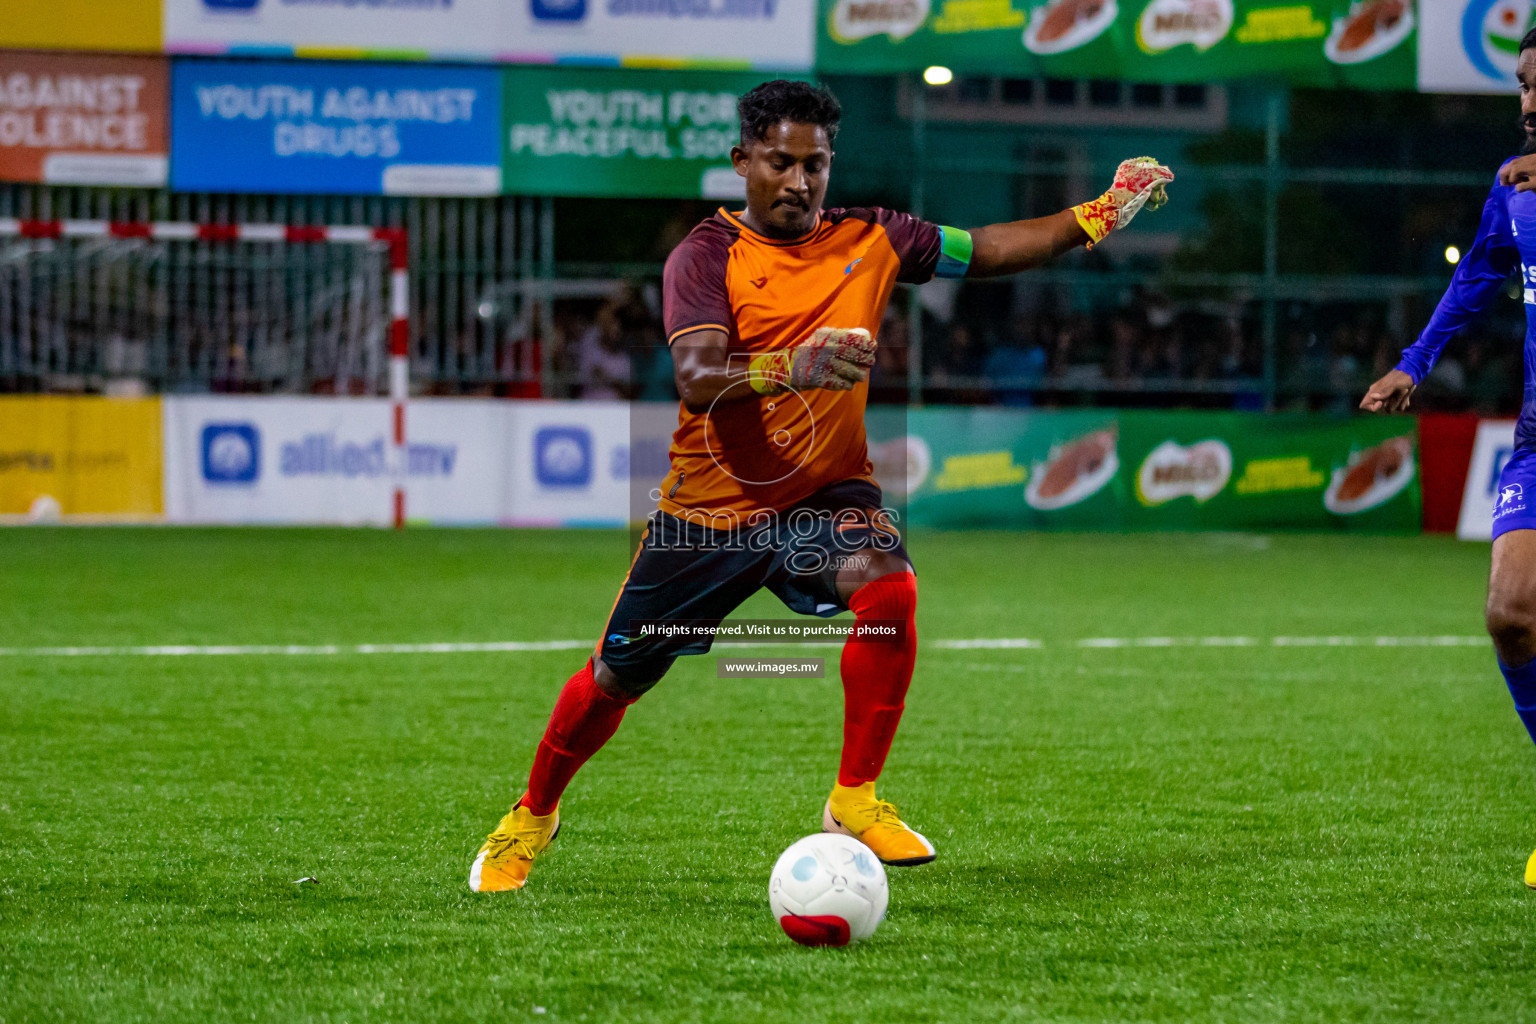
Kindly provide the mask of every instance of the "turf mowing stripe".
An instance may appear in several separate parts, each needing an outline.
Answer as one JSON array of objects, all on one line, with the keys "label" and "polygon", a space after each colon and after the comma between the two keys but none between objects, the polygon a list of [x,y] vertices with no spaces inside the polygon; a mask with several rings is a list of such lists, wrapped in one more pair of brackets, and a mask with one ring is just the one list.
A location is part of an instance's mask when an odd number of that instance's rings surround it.
[{"label": "turf mowing stripe", "polygon": [[939,640],[933,642],[932,646],[937,648],[959,650],[982,649],[1038,649],[1044,646],[1042,641],[1028,638],[1011,638],[989,639],[981,638],[979,639]]},{"label": "turf mowing stripe", "polygon": [[1258,645],[1261,641],[1257,638],[1244,636],[1210,636],[1206,637],[1149,637],[1127,638],[1090,638],[1077,641],[1077,646],[1081,648],[1123,648],[1128,647],[1149,648],[1198,646],[1203,647],[1242,647]]},{"label": "turf mowing stripe", "polygon": [[1334,636],[1330,637],[1276,637],[1273,641],[1273,646],[1365,646],[1388,647],[1410,646],[1457,647],[1467,646],[1480,647],[1489,645],[1492,641],[1486,636],[1446,636],[1397,637],[1389,636],[1367,637]]},{"label": "turf mowing stripe", "polygon": [[760,649],[785,647],[787,643],[795,647],[834,647],[841,648],[845,641],[837,640],[819,641],[762,642],[744,641],[737,641],[719,642],[712,644],[712,649],[729,648],[753,648]]},{"label": "turf mowing stripe", "polygon": [[590,648],[590,640],[557,640],[534,642],[433,643],[411,644],[309,645],[235,645],[81,646],[20,648],[0,648],[0,656],[39,657],[112,656],[183,656],[413,654],[558,651]]}]

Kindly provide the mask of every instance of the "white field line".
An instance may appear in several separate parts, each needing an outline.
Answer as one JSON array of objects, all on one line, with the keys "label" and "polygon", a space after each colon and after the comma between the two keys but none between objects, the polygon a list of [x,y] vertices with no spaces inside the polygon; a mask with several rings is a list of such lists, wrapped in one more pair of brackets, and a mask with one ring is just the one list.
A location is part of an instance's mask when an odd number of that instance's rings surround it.
[{"label": "white field line", "polygon": [[590,648],[594,644],[589,640],[557,640],[553,641],[518,642],[322,645],[229,645],[75,646],[17,648],[0,648],[0,656],[35,657],[115,656],[223,656],[276,655],[321,656],[387,654],[425,654],[558,651]]},{"label": "white field line", "polygon": [[1350,637],[1346,636],[1314,637],[1277,637],[1272,640],[1274,646],[1365,646],[1388,647],[1480,647],[1492,645],[1488,636],[1470,636],[1442,635],[1438,636],[1405,636]]},{"label": "white field line", "polygon": [[1080,639],[1075,646],[1082,648],[1130,648],[1207,647],[1245,647],[1258,646],[1263,642],[1258,638],[1245,636],[1167,637],[1105,637]]},{"label": "white field line", "polygon": [[[269,645],[188,645],[0,647],[0,657],[247,656],[332,656],[409,654],[517,653],[583,650],[593,647],[591,640],[568,640],[373,644]],[[1170,637],[1099,637],[1076,640],[1075,646],[1080,649],[1226,648],[1231,647],[1485,647],[1491,643],[1486,636],[1442,635],[1434,636],[1282,636],[1267,638],[1240,636]],[[971,638],[932,640],[930,647],[947,650],[1040,650],[1048,645],[1042,640],[1027,638]],[[841,647],[841,641],[813,641],[801,643],[720,642],[713,648],[746,648]]]},{"label": "white field line", "polygon": [[1487,636],[1441,635],[1439,636],[1278,636],[1267,639],[1247,636],[1167,637],[1116,637],[1088,638],[1077,641],[1076,646],[1083,649],[1201,647],[1246,647],[1261,646],[1284,647],[1483,647],[1491,644]]}]

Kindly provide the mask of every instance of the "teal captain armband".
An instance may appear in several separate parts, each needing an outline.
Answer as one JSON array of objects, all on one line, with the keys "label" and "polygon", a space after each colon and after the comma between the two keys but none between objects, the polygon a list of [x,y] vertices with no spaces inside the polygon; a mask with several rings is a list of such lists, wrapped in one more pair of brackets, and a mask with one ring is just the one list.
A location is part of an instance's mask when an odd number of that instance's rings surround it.
[{"label": "teal captain armband", "polygon": [[934,278],[963,278],[967,273],[973,252],[973,239],[968,231],[946,226],[940,226],[940,254],[934,272]]}]

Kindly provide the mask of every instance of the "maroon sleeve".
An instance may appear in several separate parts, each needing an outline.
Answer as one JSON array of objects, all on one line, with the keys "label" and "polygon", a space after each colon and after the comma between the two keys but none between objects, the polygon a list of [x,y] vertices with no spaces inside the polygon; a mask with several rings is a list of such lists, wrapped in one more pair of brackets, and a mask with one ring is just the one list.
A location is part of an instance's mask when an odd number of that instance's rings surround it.
[{"label": "maroon sleeve", "polygon": [[900,262],[897,281],[909,284],[923,284],[933,279],[941,251],[941,238],[939,226],[906,213],[900,213],[876,207],[873,212],[874,222],[882,227]]},{"label": "maroon sleeve", "polygon": [[732,320],[726,280],[726,270],[730,245],[729,240],[712,232],[696,230],[674,249],[666,262],[663,278],[663,320],[669,345],[679,336],[697,330],[715,328],[730,334]]}]

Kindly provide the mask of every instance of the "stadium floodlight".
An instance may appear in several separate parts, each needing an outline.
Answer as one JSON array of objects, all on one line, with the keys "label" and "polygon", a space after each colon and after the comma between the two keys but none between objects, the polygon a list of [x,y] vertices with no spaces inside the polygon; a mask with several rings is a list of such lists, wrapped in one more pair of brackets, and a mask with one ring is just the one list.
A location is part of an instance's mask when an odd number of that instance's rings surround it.
[{"label": "stadium floodlight", "polygon": [[950,68],[937,65],[927,67],[923,74],[924,81],[931,86],[943,86],[952,82],[954,75]]},{"label": "stadium floodlight", "polygon": [[[98,272],[104,264],[99,250],[104,244],[136,242],[183,246],[230,245],[333,245],[349,251],[378,253],[369,265],[382,264],[387,256],[388,280],[363,289],[382,298],[387,291],[387,305],[358,300],[355,289],[332,289],[316,313],[328,323],[347,322],[353,334],[383,342],[387,317],[388,391],[391,402],[393,465],[392,521],[397,530],[405,525],[406,410],[409,388],[408,354],[410,295],[408,238],[405,229],[350,225],[299,225],[276,223],[131,222],[81,219],[41,220],[0,217],[0,239],[44,248],[3,253],[0,264],[11,273],[0,273],[0,321],[20,326],[14,344],[0,347],[0,371],[23,369],[32,350],[56,341],[57,323],[34,321],[37,303],[28,300],[41,296],[44,306],[73,306],[64,298],[46,302],[57,291],[32,287],[38,283],[25,269],[47,256],[78,272]],[[271,324],[251,328],[251,311],[243,307],[232,313],[233,300],[226,296],[218,335],[231,343]],[[143,283],[149,262],[171,262],[185,268],[194,265],[194,253],[151,254],[138,260],[118,259],[135,272],[127,280]],[[282,329],[303,334],[315,325],[278,307],[274,315],[287,317]],[[258,306],[281,307],[284,303],[261,291],[251,279],[241,291],[255,297]],[[161,326],[173,325],[172,303],[163,299],[150,305]],[[98,247],[93,251],[49,249],[65,243]],[[110,302],[109,289],[99,289],[99,302]]]},{"label": "stadium floodlight", "polygon": [[1447,263],[1454,265],[1458,264],[1461,258],[1461,253],[1458,247],[1453,245],[1447,247],[1444,253],[1444,257]]}]

